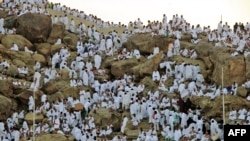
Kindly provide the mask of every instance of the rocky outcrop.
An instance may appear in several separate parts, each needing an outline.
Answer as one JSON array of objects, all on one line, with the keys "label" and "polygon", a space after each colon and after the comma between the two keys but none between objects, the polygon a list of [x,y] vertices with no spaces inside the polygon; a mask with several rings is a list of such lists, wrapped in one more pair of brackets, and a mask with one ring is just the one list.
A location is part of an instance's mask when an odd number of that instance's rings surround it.
[{"label": "rocky outcrop", "polygon": [[164,36],[156,36],[152,38],[151,35],[152,34],[147,34],[143,35],[140,36],[136,35],[135,35],[130,38],[129,39],[126,44],[125,46],[126,46],[128,50],[132,50],[136,48],[139,49],[141,54],[144,55],[148,55],[152,53],[153,53],[153,47],[157,45],[163,52],[167,52],[167,48],[169,43],[172,42],[173,39],[168,38]]},{"label": "rocky outcrop", "polygon": [[[0,95],[0,120],[5,120],[9,117],[10,117],[14,109],[15,110],[17,108],[17,104],[13,100],[2,95]],[[2,84],[1,87],[3,86]]]},{"label": "rocky outcrop", "polygon": [[112,75],[114,75],[116,77],[121,77],[126,73],[133,73],[131,68],[132,68],[139,64],[140,63],[137,59],[133,58],[131,59],[121,60],[113,62],[111,66],[111,71]]},{"label": "rocky outcrop", "polygon": [[[222,84],[222,74],[223,76],[223,84],[226,88],[226,86],[230,86],[235,82],[239,84],[241,84],[246,81],[246,74],[245,76],[246,70],[246,65],[243,56],[232,56],[228,53],[229,49],[227,48],[214,48],[213,51],[210,56],[211,60],[214,65],[213,73],[212,76],[212,80],[219,84]],[[223,69],[223,75],[222,72],[222,67]]]},{"label": "rocky outcrop", "polygon": [[62,22],[58,22],[54,24],[53,25],[53,26],[48,39],[47,42],[51,44],[53,44],[58,40],[56,39],[60,38],[62,39],[64,35],[65,30],[65,26]]},{"label": "rocky outcrop", "polygon": [[[190,98],[192,102],[196,105],[200,105],[200,106],[203,110],[205,115],[209,118],[210,117],[216,118],[223,119],[223,106],[222,102],[223,100],[222,96],[218,96],[220,97],[216,97],[214,100],[210,100],[210,98],[206,97],[192,97]],[[249,101],[248,101],[244,98],[237,96],[229,95],[225,95],[224,98],[225,111],[227,114],[230,110],[234,109],[238,110],[243,108],[244,107],[249,107],[250,105]],[[228,119],[228,115],[225,115],[226,119]]]},{"label": "rocky outcrop", "polygon": [[28,112],[25,116],[24,118],[26,122],[27,121],[28,124],[31,125],[33,124],[33,119],[35,122],[36,123],[41,123],[42,122],[44,118],[43,114],[33,114],[33,112]]},{"label": "rocky outcrop", "polygon": [[0,90],[0,94],[1,94],[6,97],[12,97],[13,95],[13,89],[12,82],[9,80],[0,80],[0,87],[1,85]]},{"label": "rocky outcrop", "polygon": [[[69,137],[64,135],[58,134],[44,134],[40,135],[34,139],[37,141],[56,141],[54,140],[59,141],[74,141],[74,140],[73,136],[69,136]],[[24,139],[23,141],[25,141]]]},{"label": "rocky outcrop", "polygon": [[41,44],[36,44],[34,45],[37,52],[38,53],[42,55],[46,58],[50,56],[51,56],[51,44],[47,43],[39,43]]},{"label": "rocky outcrop", "polygon": [[101,127],[106,127],[108,125],[112,124],[114,128],[115,133],[116,132],[120,132],[120,129],[122,121],[122,113],[119,113],[115,111],[112,112],[105,108],[100,108],[95,111],[92,110],[89,114],[93,116],[94,117],[96,126]]},{"label": "rocky outcrop", "polygon": [[32,50],[36,50],[33,48],[33,44],[31,42],[21,35],[4,35],[1,40],[1,43],[8,49],[10,49],[13,45],[13,43],[17,44],[19,48],[20,51],[24,51],[24,47],[25,45],[28,49]]},{"label": "rocky outcrop", "polygon": [[42,14],[37,14],[27,13],[18,17],[16,23],[17,34],[20,34],[27,38],[27,39],[33,43],[40,42],[45,42],[49,36],[52,26],[52,21],[50,17]]}]

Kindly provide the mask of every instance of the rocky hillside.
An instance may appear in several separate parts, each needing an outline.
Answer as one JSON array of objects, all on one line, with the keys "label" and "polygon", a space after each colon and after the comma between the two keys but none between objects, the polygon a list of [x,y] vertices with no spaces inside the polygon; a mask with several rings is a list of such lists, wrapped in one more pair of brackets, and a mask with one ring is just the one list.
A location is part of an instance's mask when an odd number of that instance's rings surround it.
[{"label": "rocky hillside", "polygon": [[[13,86],[11,79],[21,81],[30,84],[32,81],[34,72],[33,67],[36,61],[41,62],[43,67],[50,66],[49,56],[60,50],[62,46],[68,45],[71,55],[68,61],[72,61],[76,56],[76,46],[78,38],[76,34],[66,32],[63,23],[51,24],[51,18],[43,15],[35,14],[26,14],[19,17],[11,16],[7,16],[5,12],[0,12],[0,17],[5,17],[5,26],[10,28],[14,26],[17,30],[17,34],[11,35],[0,35],[0,61],[6,60],[12,65],[5,71],[9,78],[6,80],[0,80],[0,119],[4,120],[12,114],[14,110],[21,109],[27,110],[28,97],[34,92],[23,86]],[[240,85],[250,77],[250,56],[246,57],[242,55],[234,57],[231,56],[232,49],[225,47],[217,48],[211,43],[207,42],[204,35],[200,35],[203,39],[198,45],[191,44],[189,35],[184,35],[181,44],[181,48],[194,48],[198,53],[199,58],[195,60],[190,59],[179,56],[171,58],[178,64],[184,61],[191,64],[199,64],[201,67],[201,71],[205,79],[218,84],[222,85],[222,67],[224,71],[223,80],[223,87],[230,86],[235,82]],[[167,46],[173,39],[162,36],[158,36],[152,37],[148,34],[139,34],[131,37],[123,46],[129,49],[138,48],[143,56],[138,60],[134,58],[120,61],[116,61],[111,57],[107,57],[103,56],[103,60],[102,67],[108,70],[107,75],[95,77],[100,80],[117,78],[122,77],[124,73],[134,73],[137,82],[143,82],[146,86],[145,94],[150,89],[157,88],[157,84],[150,79],[153,70],[159,69],[159,64],[166,59],[161,56],[167,52]],[[45,84],[40,90],[36,92],[35,102],[39,105],[41,94],[46,93],[50,102],[55,101],[59,98],[67,98],[70,94],[74,97],[79,97],[79,90],[84,89],[93,90],[89,87],[82,87],[78,88],[69,86],[69,76],[67,70],[63,69],[60,72],[62,77]],[[204,110],[205,116],[222,118],[222,111],[221,96],[212,101],[207,98],[201,97],[194,97],[190,99],[196,104],[201,106]],[[225,96],[226,111],[228,111],[233,108],[250,107],[250,102],[246,101],[247,91],[244,87],[239,87],[238,92],[238,96]],[[116,113],[107,115],[108,111],[104,111],[107,114],[98,114],[103,111],[98,111],[96,123],[99,127],[104,126],[104,118],[114,125],[119,129],[122,121],[120,113]],[[153,52],[153,47],[156,43],[160,48],[160,53],[151,59],[147,59],[146,56]],[[17,67],[27,66],[29,69],[29,74],[26,76],[18,74]],[[9,50],[13,43],[16,43],[21,51],[16,52]],[[58,37],[61,37],[63,44],[59,45],[54,45]],[[37,53],[33,53],[24,52],[24,46]],[[26,115],[26,119],[31,123],[32,119],[32,115]],[[35,121],[41,121],[45,120],[43,116],[39,117],[37,116]],[[135,132],[128,130],[127,133],[135,134]],[[149,128],[145,121],[143,127]],[[167,81],[169,87],[173,82]],[[5,70],[1,67],[1,71]],[[107,120],[111,118],[114,120]]]}]

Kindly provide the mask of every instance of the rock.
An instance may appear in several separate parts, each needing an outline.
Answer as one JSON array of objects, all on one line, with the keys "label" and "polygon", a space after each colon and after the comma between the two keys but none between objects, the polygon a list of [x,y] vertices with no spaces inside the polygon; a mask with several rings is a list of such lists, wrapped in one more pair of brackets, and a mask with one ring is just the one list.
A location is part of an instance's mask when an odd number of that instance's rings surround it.
[{"label": "rock", "polygon": [[25,122],[26,120],[28,124],[31,125],[33,124],[33,120],[35,120],[35,123],[41,123],[42,122],[44,118],[43,114],[33,114],[33,112],[28,112],[25,116],[24,120],[25,118]]},{"label": "rock", "polygon": [[243,56],[236,56],[234,57],[227,53],[228,50],[226,49],[220,48],[218,49],[214,49],[212,54],[210,58],[212,63],[214,64],[214,68],[212,76],[212,80],[218,84],[222,84],[222,67],[223,69],[223,84],[226,88],[226,86],[230,86],[235,82],[239,84],[241,84],[246,81],[246,74],[245,76],[246,71],[246,67],[245,63],[244,58]]},{"label": "rock", "polygon": [[13,89],[12,82],[9,80],[0,80],[0,87],[1,85],[0,89],[0,93],[6,97],[8,97],[8,98],[13,96],[13,91],[12,87]]},{"label": "rock", "polygon": [[8,12],[3,10],[1,10],[0,13],[0,18],[6,18],[8,16]]},{"label": "rock", "polygon": [[66,46],[63,44],[58,44],[56,45],[51,45],[51,50],[50,51],[52,52],[50,52],[53,56],[56,52],[60,51],[61,48]]},{"label": "rock", "polygon": [[[0,120],[4,120],[4,121],[9,117],[12,115],[12,110],[16,109],[17,108],[17,104],[12,100],[11,99],[6,97],[2,95],[0,95]],[[1,87],[3,86],[2,84]]]},{"label": "rock", "polygon": [[247,91],[248,90],[244,87],[240,86],[237,88],[237,95],[243,98],[246,98],[248,94]]},{"label": "rock", "polygon": [[18,75],[17,65],[16,67],[16,65],[12,65],[7,69],[6,74],[9,76],[14,77]]},{"label": "rock", "polygon": [[30,89],[25,89],[25,90],[18,94],[17,97],[23,104],[28,105],[29,98],[30,96],[34,96],[35,95],[34,101],[35,99],[35,104],[38,105],[41,103],[41,97],[43,94],[43,92],[39,90],[38,91],[34,91]]},{"label": "rock", "polygon": [[131,68],[139,64],[138,60],[135,58],[130,58],[132,59],[121,60],[113,62],[111,66],[111,71],[112,75],[114,75],[116,77],[121,77],[126,73],[133,73]]},{"label": "rock", "polygon": [[7,15],[4,19],[4,27],[10,29],[11,29],[16,26],[16,22],[17,16],[13,15]]},{"label": "rock", "polygon": [[210,55],[210,51],[215,48],[213,44],[208,42],[200,42],[199,44],[195,46],[195,49],[198,55],[199,56],[204,57],[208,57]]},{"label": "rock", "polygon": [[152,78],[147,76],[145,77],[139,82],[145,85],[145,87],[144,92],[143,90],[144,95],[150,90],[152,90],[158,88],[158,84],[151,79]]},{"label": "rock", "polygon": [[12,47],[13,43],[17,44],[19,48],[19,50],[24,51],[24,46],[26,46],[29,48],[27,49],[34,50],[33,45],[31,42],[21,35],[14,35],[8,34],[10,35],[4,35],[1,40],[1,43],[8,49],[10,49]]},{"label": "rock", "polygon": [[41,43],[39,44],[35,44],[36,51],[40,54],[41,54],[46,58],[51,55],[50,49],[51,51],[51,45],[48,43]]},{"label": "rock", "polygon": [[45,57],[43,55],[39,54],[37,54],[37,53],[32,56],[32,57],[34,61],[38,61],[44,66],[48,65],[47,64],[47,61]]},{"label": "rock", "polygon": [[[191,97],[190,100],[196,105],[201,105],[199,106],[203,109],[203,113],[209,118],[210,117],[221,119],[223,119],[222,114],[223,116],[222,100],[222,96],[218,96],[220,97],[216,97],[214,100],[210,100],[210,98],[206,97]],[[243,108],[241,107],[249,107],[250,105],[249,101],[244,98],[238,96],[226,95],[224,97],[225,108],[225,112],[229,112],[232,109],[238,110]],[[227,114],[225,117],[227,122],[228,117]]]},{"label": "rock", "polygon": [[43,134],[36,136],[35,140],[38,141],[56,141],[54,140],[59,141],[74,141],[74,137],[73,136],[69,136],[68,139],[65,135],[57,134]]},{"label": "rock", "polygon": [[64,35],[65,30],[65,26],[62,22],[58,22],[54,24],[53,25],[53,26],[48,39],[47,42],[51,44],[53,44],[57,41],[58,37],[62,39]]},{"label": "rock", "polygon": [[[160,53],[156,55],[152,58],[147,60],[145,63],[141,64],[140,65],[139,69],[138,73],[139,71],[139,76],[151,75],[154,70],[158,69],[159,65],[159,64],[161,61],[163,54],[163,53],[161,50]],[[137,71],[136,68],[133,72],[134,73],[138,72]]]},{"label": "rock", "polygon": [[72,33],[67,32],[66,34],[65,32],[65,36],[63,38],[63,42],[65,45],[69,45],[71,51],[76,51],[76,47],[78,39],[77,35]]},{"label": "rock", "polygon": [[26,64],[32,64],[32,66],[35,62],[32,58],[30,53],[21,51],[18,52],[9,50],[0,49],[0,54],[1,52],[2,56],[4,56],[6,60],[12,60],[17,59],[22,61]]},{"label": "rock", "polygon": [[165,37],[160,36],[156,36],[153,38],[152,39],[151,34],[147,34],[143,35],[135,35],[128,39],[127,44],[126,42],[127,50],[133,50],[135,48],[139,49],[141,54],[144,55],[148,55],[152,53],[153,51],[153,47],[157,44],[161,51],[165,52],[167,51],[167,47],[170,42],[172,42],[172,39]]},{"label": "rock", "polygon": [[45,42],[47,39],[51,31],[52,25],[52,20],[49,16],[42,14],[27,13],[22,15],[17,18],[16,26],[17,34],[20,34],[27,38],[27,39],[33,43],[40,42]]},{"label": "rock", "polygon": [[22,67],[26,66],[26,65],[23,61],[18,59],[14,59],[12,62],[13,64],[17,66]]},{"label": "rock", "polygon": [[79,91],[77,87],[69,87],[65,89],[62,91],[62,93],[64,97],[62,98],[66,98],[70,96],[75,97],[79,97]]},{"label": "rock", "polygon": [[246,75],[245,73],[246,77],[246,78],[250,78],[250,55],[246,56],[248,57],[245,57],[246,71]]},{"label": "rock", "polygon": [[44,85],[43,85],[41,89],[45,94],[50,95],[55,93],[59,90],[58,89],[56,86],[54,81],[50,81],[48,82]]},{"label": "rock", "polygon": [[115,111],[111,112],[110,113],[109,109],[104,108],[100,108],[98,109],[94,112],[92,109],[89,114],[93,116],[94,117],[96,126],[100,128],[105,127],[108,125],[112,124],[114,128],[114,131],[119,132],[120,132],[120,129],[122,121],[122,114]]},{"label": "rock", "polygon": [[[63,88],[60,89],[55,93],[48,95],[48,99],[50,102],[55,101],[57,101],[60,97],[60,99],[64,99],[70,96],[71,96],[75,98],[79,98],[79,92],[78,88],[74,87],[70,87],[66,85],[62,85],[65,83],[61,82],[60,85],[61,83]],[[58,83],[55,85],[59,85]]]},{"label": "rock", "polygon": [[63,70],[62,68],[59,72],[61,76],[60,79],[67,80],[69,80],[69,72],[70,74],[69,69],[68,71],[65,67]]}]

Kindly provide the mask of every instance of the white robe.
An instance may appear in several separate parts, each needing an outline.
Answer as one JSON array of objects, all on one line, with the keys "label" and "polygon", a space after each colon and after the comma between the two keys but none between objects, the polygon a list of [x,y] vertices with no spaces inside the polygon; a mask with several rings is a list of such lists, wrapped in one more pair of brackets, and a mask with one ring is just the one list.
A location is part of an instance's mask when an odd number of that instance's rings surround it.
[{"label": "white robe", "polygon": [[102,60],[101,56],[97,54],[94,56],[95,66],[96,69],[100,69],[101,64]]},{"label": "white robe", "polygon": [[129,118],[125,117],[124,116],[121,128],[121,132],[124,133],[126,125],[127,125],[128,119]]},{"label": "white robe", "polygon": [[35,83],[35,87],[37,90],[40,86],[40,82],[41,74],[39,72],[35,72],[34,77],[34,79],[33,79]]}]

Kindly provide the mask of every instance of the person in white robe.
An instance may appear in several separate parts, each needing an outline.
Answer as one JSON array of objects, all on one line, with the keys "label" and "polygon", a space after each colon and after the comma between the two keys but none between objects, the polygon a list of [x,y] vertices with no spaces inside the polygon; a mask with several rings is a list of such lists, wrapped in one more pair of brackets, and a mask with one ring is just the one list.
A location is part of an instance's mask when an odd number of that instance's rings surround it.
[{"label": "person in white robe", "polygon": [[176,128],[178,129],[174,130],[174,139],[175,141],[179,141],[181,139],[182,135],[180,128]]},{"label": "person in white robe", "polygon": [[173,50],[173,55],[179,55],[180,53],[180,42],[178,38],[177,37],[174,41],[173,47],[174,51]]},{"label": "person in white robe", "polygon": [[40,88],[40,84],[41,74],[37,69],[35,73],[34,72],[33,82],[35,82],[35,88],[38,89]]},{"label": "person in white robe", "polygon": [[134,57],[135,55],[136,59],[140,59],[141,55],[140,56],[140,51],[138,49],[134,49],[133,54]]},{"label": "person in white robe", "polygon": [[216,134],[218,132],[219,128],[217,121],[213,119],[211,119],[210,130],[210,135],[212,136]]},{"label": "person in white robe", "polygon": [[113,42],[111,38],[109,37],[107,37],[106,42],[106,49],[112,49],[113,47]]},{"label": "person in white robe", "polygon": [[232,122],[233,121],[237,119],[237,111],[234,109],[232,109],[229,113],[229,118]]},{"label": "person in white robe", "polygon": [[94,65],[96,69],[100,69],[101,64],[102,60],[101,56],[98,54],[96,54],[95,53],[94,58],[95,65]]},{"label": "person in white robe", "polygon": [[121,129],[121,133],[124,133],[128,120],[128,118],[129,117],[125,116],[124,115],[122,124]]},{"label": "person in white robe", "polygon": [[38,61],[36,61],[34,66],[33,67],[33,68],[35,71],[41,69],[41,63]]},{"label": "person in white robe", "polygon": [[4,18],[2,16],[0,19],[0,33],[3,33],[1,34],[5,33],[5,30],[3,26],[4,26]]},{"label": "person in white robe", "polygon": [[17,44],[15,43],[13,43],[11,48],[9,49],[15,51],[19,51],[19,48]]},{"label": "person in white robe", "polygon": [[198,56],[197,52],[193,49],[191,50],[190,51],[191,55],[190,53],[190,59],[197,59],[198,57]]},{"label": "person in white robe", "polygon": [[83,84],[83,85],[88,86],[89,82],[88,83],[89,76],[87,70],[83,70],[82,78]]},{"label": "person in white robe", "polygon": [[242,38],[244,37],[240,37],[240,42],[239,40],[238,47],[237,46],[236,51],[240,51],[238,52],[243,53],[245,47],[246,41]]},{"label": "person in white robe", "polygon": [[159,84],[158,89],[164,91],[164,92],[168,91],[168,88],[165,86],[164,81],[160,80]]},{"label": "person in white robe", "polygon": [[158,54],[160,50],[158,46],[156,44],[153,50],[153,54],[154,56]]},{"label": "person in white robe", "polygon": [[73,18],[72,17],[69,28],[70,32],[74,33],[75,31],[75,22]]},{"label": "person in white robe", "polygon": [[62,41],[60,37],[58,37],[56,43],[55,41],[55,45],[63,44],[62,43]]},{"label": "person in white robe", "polygon": [[238,113],[238,119],[243,120],[247,119],[246,118],[247,110],[244,108],[243,108],[239,110]]},{"label": "person in white robe", "polygon": [[31,54],[35,53],[31,50],[29,49],[28,48],[26,45],[24,48],[24,51],[29,53]]},{"label": "person in white robe", "polygon": [[158,70],[154,70],[156,71],[153,71],[152,76],[152,80],[155,81],[160,81],[160,74]]},{"label": "person in white robe", "polygon": [[35,102],[34,104],[34,100],[33,96],[30,96],[29,99],[28,106],[28,110],[31,111],[33,110],[35,105],[34,106]]},{"label": "person in white robe", "polygon": [[168,47],[167,56],[169,58],[173,56],[174,43],[169,43]]}]

